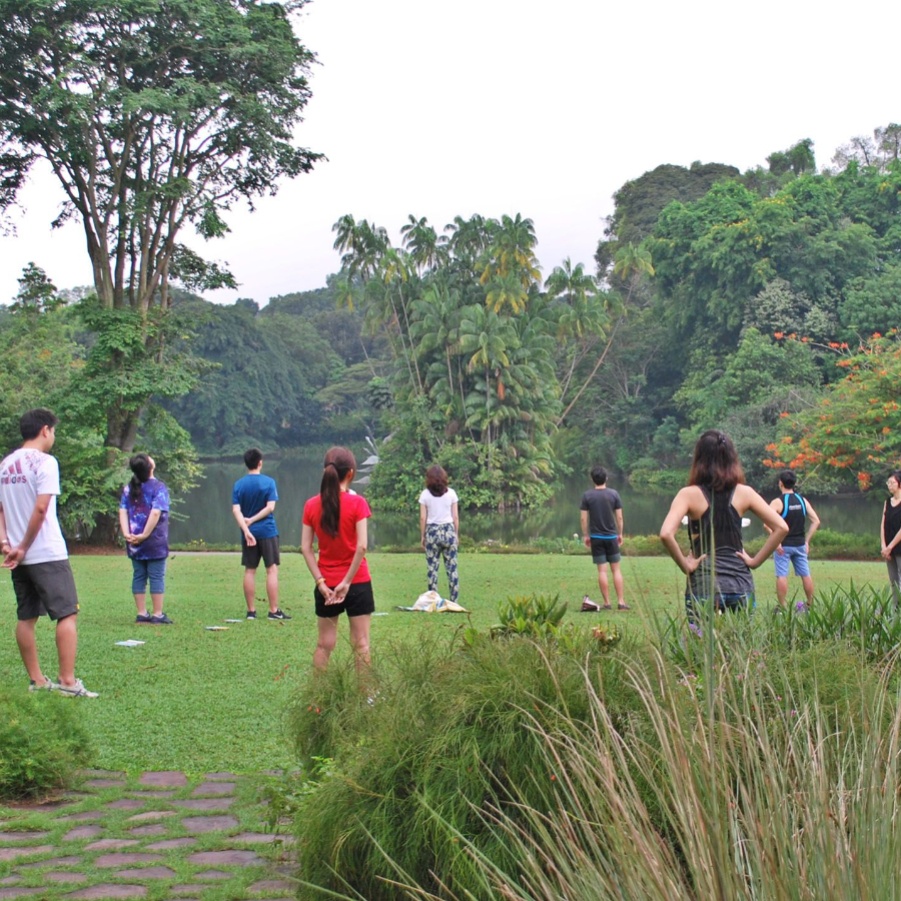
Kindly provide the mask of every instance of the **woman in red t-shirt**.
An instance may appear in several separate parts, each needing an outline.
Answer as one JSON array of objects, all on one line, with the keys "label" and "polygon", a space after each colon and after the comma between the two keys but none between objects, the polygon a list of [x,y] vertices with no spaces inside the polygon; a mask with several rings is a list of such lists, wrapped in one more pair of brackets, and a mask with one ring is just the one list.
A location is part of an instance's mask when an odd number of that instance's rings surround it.
[{"label": "woman in red t-shirt", "polygon": [[[342,611],[348,614],[351,641],[358,671],[368,666],[370,661],[369,643],[371,616],[375,608],[368,566],[365,558],[368,536],[366,524],[371,512],[366,499],[350,490],[357,464],[351,451],[343,447],[332,447],[325,456],[320,493],[306,501],[303,512],[301,548],[305,561],[316,582],[314,596],[318,627],[318,641],[313,660],[315,669],[325,670],[336,643],[338,617]],[[314,535],[318,543],[318,559],[313,549]]]}]

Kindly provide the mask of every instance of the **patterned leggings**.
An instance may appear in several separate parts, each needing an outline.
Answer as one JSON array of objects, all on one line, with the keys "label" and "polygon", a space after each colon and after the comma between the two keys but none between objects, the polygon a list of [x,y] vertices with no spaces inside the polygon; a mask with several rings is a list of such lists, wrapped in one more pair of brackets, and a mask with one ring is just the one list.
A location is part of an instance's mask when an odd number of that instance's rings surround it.
[{"label": "patterned leggings", "polygon": [[449,584],[451,601],[458,602],[459,588],[459,580],[457,566],[457,557],[456,534],[452,523],[427,524],[425,538],[425,545],[428,585],[429,590],[437,591],[438,585],[439,559],[443,556]]}]

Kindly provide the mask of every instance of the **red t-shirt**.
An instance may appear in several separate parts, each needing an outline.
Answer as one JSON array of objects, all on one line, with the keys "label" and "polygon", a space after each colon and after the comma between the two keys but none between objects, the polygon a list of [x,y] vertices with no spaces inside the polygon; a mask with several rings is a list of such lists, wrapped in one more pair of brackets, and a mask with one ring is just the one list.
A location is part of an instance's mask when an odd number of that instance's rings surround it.
[{"label": "red t-shirt", "polygon": [[[370,518],[371,510],[365,498],[360,495],[342,491],[340,498],[338,533],[335,537],[323,531],[320,524],[322,504],[320,495],[315,495],[305,503],[302,522],[313,529],[319,545],[318,563],[320,571],[329,587],[334,587],[344,578],[350,566],[357,547],[356,525],[361,520]],[[352,584],[370,582],[370,577],[365,555],[353,579]]]}]

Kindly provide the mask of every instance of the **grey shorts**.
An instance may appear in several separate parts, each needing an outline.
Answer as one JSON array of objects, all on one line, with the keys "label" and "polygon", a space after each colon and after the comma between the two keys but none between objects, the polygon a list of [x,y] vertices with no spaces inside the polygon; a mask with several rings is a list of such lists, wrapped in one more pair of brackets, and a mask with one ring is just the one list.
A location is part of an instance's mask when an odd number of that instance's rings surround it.
[{"label": "grey shorts", "polygon": [[247,569],[257,569],[261,558],[267,570],[271,566],[280,564],[280,549],[278,536],[258,539],[256,545],[249,546],[242,542],[242,565]]},{"label": "grey shorts", "polygon": [[12,580],[17,602],[17,619],[21,621],[34,619],[42,615],[48,615],[52,621],[56,621],[78,613],[79,607],[74,579],[68,558],[65,560],[18,566],[12,570]]},{"label": "grey shorts", "polygon": [[621,558],[621,549],[617,538],[597,538],[591,537],[591,550],[593,562],[598,565],[606,563],[618,563]]}]

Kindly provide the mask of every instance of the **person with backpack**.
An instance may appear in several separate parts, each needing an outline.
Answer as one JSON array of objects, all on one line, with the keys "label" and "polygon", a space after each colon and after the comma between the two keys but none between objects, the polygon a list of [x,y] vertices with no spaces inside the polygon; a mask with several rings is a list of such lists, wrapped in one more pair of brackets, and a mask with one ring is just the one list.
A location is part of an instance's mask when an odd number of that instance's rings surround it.
[{"label": "person with backpack", "polygon": [[771,502],[771,506],[789,526],[789,531],[773,555],[775,565],[777,598],[779,605],[784,608],[786,603],[790,564],[801,579],[808,606],[814,601],[814,584],[811,576],[808,557],[810,540],[820,525],[820,520],[811,503],[796,490],[797,479],[793,469],[784,469],[780,474],[778,483],[780,495]]}]

